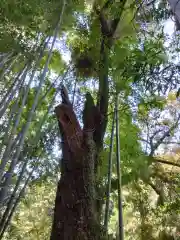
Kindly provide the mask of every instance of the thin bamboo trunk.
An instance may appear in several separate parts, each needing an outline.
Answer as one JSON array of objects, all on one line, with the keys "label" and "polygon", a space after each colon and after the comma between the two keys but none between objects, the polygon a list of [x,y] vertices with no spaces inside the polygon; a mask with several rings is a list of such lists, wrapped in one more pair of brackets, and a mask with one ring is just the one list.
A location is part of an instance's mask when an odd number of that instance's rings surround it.
[{"label": "thin bamboo trunk", "polygon": [[23,165],[22,169],[19,176],[13,191],[7,204],[6,209],[4,212],[0,222],[0,233],[3,230],[4,226],[5,223],[8,217],[10,211],[13,205],[14,201],[15,197],[16,199],[17,190],[18,190],[21,183],[23,177],[26,170],[27,165],[28,161],[25,161]]},{"label": "thin bamboo trunk", "polygon": [[10,223],[12,218],[17,206],[18,206],[19,202],[20,202],[21,198],[24,194],[28,184],[31,178],[34,171],[35,171],[36,167],[34,167],[30,173],[29,176],[26,180],[23,187],[20,192],[16,200],[15,201],[13,206],[8,217],[7,218],[6,222],[2,225],[4,225],[2,231],[0,233],[0,240],[2,239],[4,234],[8,227]]},{"label": "thin bamboo trunk", "polygon": [[2,141],[0,145],[0,155],[2,160],[2,156],[1,156],[2,154],[4,145],[6,145],[7,147],[8,143],[8,134],[9,134],[13,119],[14,119],[14,116],[18,108],[18,99],[16,99],[16,101],[13,105],[10,110],[8,122],[5,128],[5,131],[4,132]]},{"label": "thin bamboo trunk", "polygon": [[[3,68],[1,73],[0,76],[0,81],[4,81],[4,76],[8,73],[6,72],[10,72],[12,68],[18,59],[19,56],[17,55],[16,57],[11,59],[10,63],[8,63],[8,66],[4,66],[4,68]],[[2,89],[1,94],[1,96],[7,91],[6,86]]]},{"label": "thin bamboo trunk", "polygon": [[109,216],[110,200],[111,186],[112,170],[112,159],[113,149],[114,137],[115,121],[115,115],[116,113],[114,109],[113,120],[111,133],[110,146],[109,158],[108,167],[108,181],[107,186],[106,203],[105,213],[104,222],[104,226],[107,233],[108,231],[108,226]]},{"label": "thin bamboo trunk", "polygon": [[59,18],[54,34],[54,36],[49,53],[41,76],[40,75],[40,80],[39,85],[37,89],[37,91],[35,95],[33,104],[28,114],[27,121],[24,127],[21,139],[20,140],[19,146],[18,146],[10,164],[10,166],[8,170],[7,178],[5,180],[4,184],[6,187],[1,189],[0,194],[0,202],[4,202],[3,201],[7,194],[7,190],[9,185],[11,184],[12,176],[13,172],[17,162],[22,148],[31,123],[31,121],[34,115],[34,112],[37,106],[42,87],[44,83],[46,78],[46,74],[48,70],[48,66],[51,59],[54,46],[59,30],[60,25],[61,25],[63,13],[64,13],[64,8],[62,8],[62,11]]},{"label": "thin bamboo trunk", "polygon": [[0,111],[0,118],[2,117],[8,106],[10,102],[13,98],[16,92],[18,92],[18,90],[22,83],[25,78],[25,77],[27,73],[26,70],[27,72],[27,66],[25,66],[21,72],[16,76],[14,80],[7,92],[1,101],[0,106],[1,110]]},{"label": "thin bamboo trunk", "polygon": [[4,67],[4,66],[9,60],[13,55],[13,51],[12,53],[8,53],[4,56],[3,57],[2,61],[0,63],[0,69]]},{"label": "thin bamboo trunk", "polygon": [[[18,125],[19,125],[21,115],[23,110],[24,105],[23,103],[25,102],[23,102],[17,113],[17,114],[14,120],[14,124],[13,126],[7,142],[8,142],[8,143],[2,157],[2,160],[0,166],[0,181],[2,180],[2,176],[6,165],[9,159],[9,157],[12,151],[12,147],[14,142],[14,137],[16,134]],[[23,88],[23,84],[25,80],[25,75],[23,79],[22,78],[21,90],[19,94],[23,96],[24,93]],[[17,100],[16,99],[18,105],[18,98]],[[23,99],[22,102],[24,99],[23,97]],[[10,124],[9,126],[11,126]]]},{"label": "thin bamboo trunk", "polygon": [[[16,116],[15,123],[11,132],[9,139],[8,144],[4,153],[2,159],[0,166],[0,181],[1,181],[4,169],[9,158],[9,154],[10,155],[13,142],[13,138],[16,133],[18,125],[19,125],[20,120],[24,106],[25,106],[29,91],[31,83],[32,83],[33,79],[35,74],[36,68],[40,62],[40,61],[43,56],[43,52],[45,48],[46,45],[47,47],[48,41],[51,39],[49,38],[47,42],[44,43],[43,49],[40,49],[40,53],[37,61],[31,75],[28,83],[24,92],[19,93],[22,94],[22,100],[21,107],[20,107]],[[22,84],[25,80],[26,75],[25,73]],[[24,128],[23,130],[23,135],[24,133]],[[0,198],[1,199],[1,196]],[[1,203],[1,200],[0,201]]]},{"label": "thin bamboo trunk", "polygon": [[116,145],[117,153],[116,151],[117,163],[117,168],[118,186],[118,211],[119,229],[119,240],[124,240],[124,233],[123,218],[123,214],[122,197],[122,188],[121,171],[121,167],[120,150],[120,138],[119,123],[118,106],[118,94],[116,97],[116,105],[115,109],[116,119]]}]

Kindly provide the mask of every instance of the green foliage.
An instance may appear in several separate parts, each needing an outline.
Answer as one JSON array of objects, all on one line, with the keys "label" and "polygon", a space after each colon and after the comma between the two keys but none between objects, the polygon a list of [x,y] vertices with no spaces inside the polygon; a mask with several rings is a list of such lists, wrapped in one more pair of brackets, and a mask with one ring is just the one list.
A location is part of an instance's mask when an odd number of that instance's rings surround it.
[{"label": "green foliage", "polygon": [[50,230],[52,222],[53,204],[55,196],[56,186],[56,182],[50,178],[37,184],[37,183],[30,184],[25,198],[21,202],[12,221],[12,223],[7,235],[6,234],[5,239],[13,239],[11,240],[20,239],[25,239],[29,240],[38,239],[49,239]]},{"label": "green foliage", "polygon": [[166,100],[164,97],[156,96],[151,96],[151,97],[146,99],[142,99],[141,101],[138,105],[139,114],[144,117],[146,117],[149,113],[151,110],[152,109],[158,109],[163,110],[164,106],[165,106]]},{"label": "green foliage", "polygon": [[[49,70],[50,68],[52,72],[53,71],[58,74],[62,74],[65,68],[65,64],[59,51],[58,50],[54,50],[52,54],[52,57],[49,64]],[[45,56],[41,59],[40,68],[43,68],[45,64],[46,60],[47,62],[47,57],[48,57],[46,53],[45,52]],[[47,52],[48,54],[48,51]]]},{"label": "green foliage", "polygon": [[[37,34],[41,33],[41,36],[51,35],[58,21],[61,10],[64,1],[59,1],[55,0],[51,1],[41,0],[36,1],[28,0],[22,1],[14,0],[16,1],[9,0],[5,1],[3,0],[0,4],[0,52],[7,52],[11,51],[20,52],[24,51],[28,54],[29,49],[37,35]],[[66,13],[64,19],[67,24],[67,27],[72,25],[74,18],[72,15],[72,9],[79,6],[79,2],[70,2],[69,6],[66,9]]]},{"label": "green foliage", "polygon": [[[165,2],[159,1],[159,6],[144,10],[136,15],[137,7],[134,1],[127,0],[114,39],[113,46],[109,54],[109,81],[110,87],[108,123],[104,141],[104,148],[101,152],[99,158],[101,165],[98,170],[96,178],[102,200],[106,199],[105,192],[107,180],[108,164],[111,129],[115,94],[116,90],[120,95],[119,117],[120,139],[120,148],[125,235],[126,239],[143,240],[148,239],[159,240],[163,237],[168,239],[173,231],[177,233],[179,229],[179,211],[180,205],[178,195],[180,183],[179,170],[154,163],[155,156],[148,156],[150,150],[145,149],[142,139],[149,139],[151,149],[162,135],[151,136],[162,127],[161,135],[165,132],[164,128],[172,125],[178,114],[179,104],[176,100],[175,94],[169,94],[167,101],[166,96],[169,90],[177,91],[179,76],[179,69],[171,62],[170,53],[177,59],[179,50],[177,46],[166,47],[166,38],[162,28],[162,18],[169,16],[169,10]],[[36,163],[38,167],[30,184],[26,195],[22,200],[15,214],[5,239],[44,239],[49,239],[52,216],[49,216],[49,209],[53,209],[55,191],[56,177],[59,171],[59,132],[56,120],[52,112],[46,114],[56,91],[59,87],[60,83],[52,84],[51,80],[56,74],[60,75],[64,73],[66,65],[63,61],[60,49],[56,46],[49,64],[45,84],[42,86],[38,105],[36,109],[21,153],[23,157],[19,159],[13,176],[12,189],[18,177],[23,163],[28,160],[28,170]],[[27,59],[29,60],[29,70],[28,75],[21,91],[16,91],[0,124],[1,131],[0,136],[1,143],[4,136],[8,118],[10,118],[10,110],[17,100],[19,109],[21,106],[29,75],[39,53],[37,49],[41,42],[53,33],[62,5],[62,1],[32,0],[19,1],[1,0],[0,5],[0,53],[13,53],[9,60],[0,70],[1,78],[0,89],[3,95],[8,91],[16,75],[22,70]],[[89,10],[87,1],[81,0],[67,2],[59,35],[64,37],[64,44],[70,49],[72,61],[71,67],[75,67],[73,76],[71,72],[65,80],[70,89],[70,95],[73,95],[74,88],[73,84],[75,75],[82,81],[76,82],[75,100],[79,103],[75,107],[79,118],[81,107],[80,94],[76,94],[80,88],[83,93],[88,89],[94,99],[98,99],[96,88],[88,80],[92,78],[98,84],[99,72],[101,39],[101,30],[97,12]],[[46,62],[49,49],[49,45],[44,52],[40,63],[36,70],[34,79],[27,98],[17,130],[17,134],[21,132],[27,120],[28,115],[33,104],[41,72]],[[117,235],[118,229],[117,177],[116,160],[116,144],[113,146],[113,164],[111,196],[114,206],[111,210],[112,214],[110,220],[109,231]],[[179,129],[171,131],[171,136],[166,139],[156,151],[160,154],[170,148],[168,141],[178,142],[177,133]],[[107,18],[113,19],[120,15],[121,9],[116,1],[107,12]],[[163,119],[159,123],[155,113],[170,115],[170,120]],[[47,116],[41,130],[40,139],[36,141],[43,117]],[[145,31],[140,28],[143,22],[148,22],[150,26]],[[18,57],[13,67],[9,70],[10,63],[17,55]],[[10,130],[15,122],[13,117],[9,128]],[[99,1],[97,6],[102,6],[105,1]],[[2,144],[2,151],[8,142]],[[10,160],[6,166],[5,171],[10,165]],[[176,150],[175,155],[178,159],[178,154]],[[147,124],[151,126],[147,131]],[[37,42],[37,33],[40,38]],[[57,104],[60,101],[58,95]],[[164,110],[169,110],[167,114]]]},{"label": "green foliage", "polygon": [[[72,50],[72,60],[75,66],[75,74],[80,77],[84,78],[89,77],[96,77],[98,76],[98,72],[99,66],[98,68],[99,61],[99,57],[100,55],[98,50],[97,52],[97,42],[99,46],[98,33],[94,36],[89,35],[89,33],[86,27],[87,26],[80,27],[82,26],[78,27],[77,31],[69,36],[68,43],[70,47]],[[96,29],[93,25],[92,28],[93,29],[97,30]],[[96,40],[96,46],[95,44],[94,46],[95,42]],[[94,34],[94,31],[91,32]]]}]

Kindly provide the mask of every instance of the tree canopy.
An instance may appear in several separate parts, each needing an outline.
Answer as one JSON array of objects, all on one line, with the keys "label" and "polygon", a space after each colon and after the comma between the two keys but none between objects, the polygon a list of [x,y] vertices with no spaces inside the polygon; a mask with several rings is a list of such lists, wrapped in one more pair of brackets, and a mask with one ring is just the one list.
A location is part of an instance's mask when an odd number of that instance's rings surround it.
[{"label": "tree canopy", "polygon": [[[81,127],[87,122],[86,117],[98,108],[101,115],[96,114],[97,118],[94,124],[97,130],[94,134],[94,140],[99,153],[97,168],[95,172],[95,181],[97,198],[100,203],[99,216],[98,220],[103,226],[106,216],[106,203],[109,198],[108,235],[110,239],[121,239],[119,235],[118,214],[119,209],[118,198],[119,177],[117,171],[117,151],[120,158],[120,165],[123,218],[123,226],[125,239],[138,239],[161,240],[180,239],[180,194],[180,142],[179,137],[180,101],[179,28],[180,14],[178,8],[179,4],[175,7],[175,1],[142,1],[126,0],[122,1],[98,0],[59,1],[1,0],[0,7],[0,168],[0,239],[50,239],[53,215],[56,186],[61,173],[60,166],[62,159],[62,138],[59,132],[59,128],[54,109],[63,100],[62,91],[62,86],[66,86],[68,96]],[[116,140],[112,145],[112,132],[120,141],[120,149]],[[119,122],[115,122],[115,112]],[[117,133],[115,126],[119,128]],[[112,165],[108,164],[112,159]]]}]

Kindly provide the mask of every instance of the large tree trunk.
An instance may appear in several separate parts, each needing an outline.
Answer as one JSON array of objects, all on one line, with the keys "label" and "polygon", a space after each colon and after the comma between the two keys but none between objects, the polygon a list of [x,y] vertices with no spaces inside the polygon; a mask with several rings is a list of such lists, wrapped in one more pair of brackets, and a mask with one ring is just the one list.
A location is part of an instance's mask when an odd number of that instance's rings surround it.
[{"label": "large tree trunk", "polygon": [[68,159],[65,159],[68,163],[65,170],[62,174],[61,178],[58,184],[57,193],[55,204],[54,221],[51,239],[54,240],[61,239],[65,240],[76,239],[95,239],[96,233],[92,227],[95,222],[94,195],[94,184],[92,174],[94,160],[93,155],[93,150],[90,150],[86,155],[77,157],[72,154],[67,155]]},{"label": "large tree trunk", "polygon": [[101,27],[101,46],[99,64],[99,90],[97,104],[95,107],[92,97],[88,92],[86,95],[85,107],[83,113],[83,130],[81,129],[69,100],[67,92],[65,88],[63,88],[61,93],[62,97],[62,104],[56,108],[56,113],[58,120],[63,144],[62,145],[62,154],[63,156],[61,174],[61,178],[58,184],[56,196],[53,227],[52,229],[51,240],[69,240],[73,239],[86,240],[96,240],[104,239],[103,229],[101,228],[100,221],[100,214],[102,202],[98,201],[95,191],[95,182],[94,177],[97,171],[97,167],[101,165],[98,160],[100,151],[103,149],[103,141],[108,119],[107,120],[109,92],[108,71],[109,66],[108,61],[110,52],[109,51],[113,43],[113,36],[117,28],[122,12],[121,10],[118,18],[113,19],[109,22],[106,18],[106,10],[110,5],[105,3],[100,12],[96,6],[93,7],[99,17],[98,17]]},{"label": "large tree trunk", "polygon": [[55,203],[54,216],[54,220],[52,229],[51,240],[92,239],[101,239],[100,223],[97,223],[96,209],[95,204],[95,192],[94,169],[95,159],[97,155],[95,143],[93,137],[95,120],[97,116],[97,110],[92,101],[87,99],[85,108],[86,108],[84,116],[84,130],[81,129],[65,90],[64,88],[62,96],[63,96],[63,103],[56,108],[56,115],[58,117],[62,140],[62,149],[63,157],[62,161],[61,178],[58,184]]}]

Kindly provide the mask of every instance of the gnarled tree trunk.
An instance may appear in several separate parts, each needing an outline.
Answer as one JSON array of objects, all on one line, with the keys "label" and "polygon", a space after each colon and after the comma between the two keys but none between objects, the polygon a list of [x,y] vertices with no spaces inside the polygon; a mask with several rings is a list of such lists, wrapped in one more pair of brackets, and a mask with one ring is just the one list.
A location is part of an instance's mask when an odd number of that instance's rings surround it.
[{"label": "gnarled tree trunk", "polygon": [[97,156],[95,143],[93,137],[95,129],[95,123],[100,115],[98,115],[97,106],[96,108],[90,95],[87,96],[84,112],[84,126],[83,130],[81,129],[72,107],[65,89],[63,87],[62,94],[63,103],[56,108],[56,113],[58,120],[63,143],[62,148],[63,159],[62,160],[61,179],[59,180],[55,202],[54,219],[51,237],[52,240],[91,239],[101,239],[100,224],[97,223],[96,209],[95,204],[95,192],[94,169],[95,161]]}]

